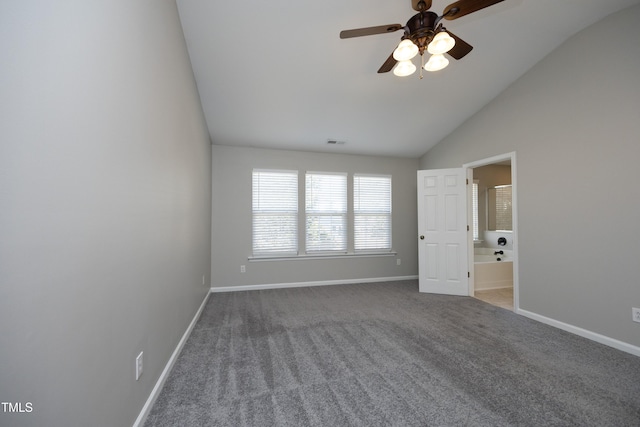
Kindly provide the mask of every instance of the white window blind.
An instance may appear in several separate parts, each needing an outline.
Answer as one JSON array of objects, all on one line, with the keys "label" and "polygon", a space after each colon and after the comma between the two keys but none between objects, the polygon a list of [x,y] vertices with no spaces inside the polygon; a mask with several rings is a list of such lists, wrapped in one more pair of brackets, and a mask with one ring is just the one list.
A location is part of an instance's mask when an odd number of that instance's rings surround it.
[{"label": "white window blind", "polygon": [[252,238],[254,255],[295,255],[298,251],[297,237],[298,231],[298,171],[260,170],[255,169],[253,173],[253,229]]},{"label": "white window blind", "polygon": [[306,252],[335,251],[346,251],[347,247],[346,221],[347,213],[347,173],[338,173],[306,172],[305,210],[306,218],[305,224],[306,246]]},{"label": "white window blind", "polygon": [[473,182],[472,187],[473,223],[473,240],[479,240],[479,214],[478,209],[479,211],[478,187],[478,182],[477,180]]},{"label": "white window blind", "polygon": [[391,243],[392,186],[390,176],[354,175],[354,250],[391,250]]},{"label": "white window blind", "polygon": [[510,185],[495,186],[496,201],[495,205],[496,209],[496,230],[512,230],[512,186]]}]

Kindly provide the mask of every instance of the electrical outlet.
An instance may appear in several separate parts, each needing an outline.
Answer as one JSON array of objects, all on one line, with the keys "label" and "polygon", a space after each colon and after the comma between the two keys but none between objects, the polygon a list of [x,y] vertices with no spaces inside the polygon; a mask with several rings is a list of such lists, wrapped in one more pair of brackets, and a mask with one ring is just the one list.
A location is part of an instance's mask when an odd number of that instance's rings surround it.
[{"label": "electrical outlet", "polygon": [[401,265],[401,260],[402,259],[398,258],[396,259],[396,263],[398,266]]},{"label": "electrical outlet", "polygon": [[640,324],[640,308],[634,308],[636,307],[632,308],[632,318],[634,322],[639,322]]},{"label": "electrical outlet", "polygon": [[240,271],[241,273],[245,273],[246,271],[246,267],[245,265],[241,265],[240,267]]},{"label": "electrical outlet", "polygon": [[143,369],[143,352],[141,352],[136,358],[136,381],[139,380],[140,376],[142,375]]}]

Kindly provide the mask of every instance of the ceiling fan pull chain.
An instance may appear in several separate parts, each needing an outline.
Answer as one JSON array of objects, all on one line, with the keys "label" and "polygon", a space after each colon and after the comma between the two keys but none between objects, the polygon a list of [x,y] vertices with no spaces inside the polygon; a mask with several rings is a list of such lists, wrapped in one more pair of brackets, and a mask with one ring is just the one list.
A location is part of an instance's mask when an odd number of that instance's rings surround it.
[{"label": "ceiling fan pull chain", "polygon": [[424,60],[424,55],[420,55],[421,57],[421,61],[420,74],[419,78],[422,79],[423,79]]}]

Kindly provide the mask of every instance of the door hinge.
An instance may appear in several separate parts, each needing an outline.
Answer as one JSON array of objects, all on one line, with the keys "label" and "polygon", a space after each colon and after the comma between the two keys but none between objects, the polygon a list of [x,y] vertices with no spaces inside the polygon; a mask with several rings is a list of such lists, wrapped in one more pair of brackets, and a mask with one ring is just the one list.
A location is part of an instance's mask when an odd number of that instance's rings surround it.
[{"label": "door hinge", "polygon": [[467,177],[466,181],[466,185],[470,184],[469,183],[469,179]]},{"label": "door hinge", "polygon": [[467,227],[467,231],[470,231],[470,228],[468,224]]},{"label": "door hinge", "polygon": [[468,270],[468,278],[470,278],[470,273]]}]

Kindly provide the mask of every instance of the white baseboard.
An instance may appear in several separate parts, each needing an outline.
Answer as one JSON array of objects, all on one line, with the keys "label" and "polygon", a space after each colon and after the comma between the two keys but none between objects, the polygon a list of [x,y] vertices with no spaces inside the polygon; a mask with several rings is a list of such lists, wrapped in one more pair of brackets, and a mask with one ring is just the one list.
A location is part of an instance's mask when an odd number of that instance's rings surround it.
[{"label": "white baseboard", "polygon": [[136,420],[133,425],[133,427],[142,427],[154,403],[159,395],[162,388],[186,341],[200,316],[207,302],[210,293],[207,293],[202,303],[182,337],[172,354],[156,383]]},{"label": "white baseboard", "polygon": [[211,287],[211,293],[238,291],[260,290],[286,288],[321,286],[350,284],[394,281],[411,280],[418,279],[418,275],[413,275],[409,276],[403,276],[374,278],[352,279],[337,280],[300,282],[272,284],[246,285],[215,287]]},{"label": "white baseboard", "polygon": [[516,309],[516,313],[532,319],[558,328],[591,340],[617,349],[631,354],[636,356],[640,356],[640,347],[636,346],[578,327],[522,309]]}]

